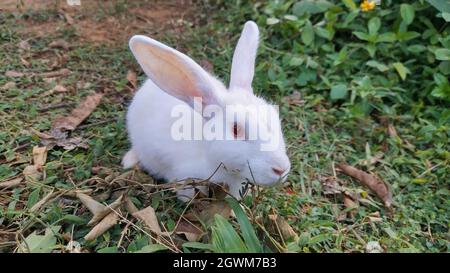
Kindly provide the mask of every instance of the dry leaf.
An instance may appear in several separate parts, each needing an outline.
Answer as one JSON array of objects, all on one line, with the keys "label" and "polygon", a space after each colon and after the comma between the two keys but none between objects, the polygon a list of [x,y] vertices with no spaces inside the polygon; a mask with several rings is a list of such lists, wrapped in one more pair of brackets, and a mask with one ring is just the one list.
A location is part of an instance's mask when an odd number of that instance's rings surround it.
[{"label": "dry leaf", "polygon": [[198,217],[198,218],[208,226],[209,226],[214,222],[214,218],[216,214],[220,214],[222,216],[227,219],[230,218],[232,211],[231,207],[227,204],[229,203],[224,200],[215,200],[208,204],[207,204],[205,208],[199,212]]},{"label": "dry leaf", "polygon": [[21,183],[23,179],[22,177],[17,177],[6,181],[0,182],[0,189],[5,188],[15,187],[21,184]]},{"label": "dry leaf", "polygon": [[48,46],[51,48],[63,48],[64,50],[68,50],[70,48],[70,44],[66,41],[62,39],[57,39],[59,40],[52,41]]},{"label": "dry leaf", "polygon": [[33,162],[35,166],[37,166],[38,169],[40,169],[45,165],[47,156],[47,147],[42,147],[34,146],[32,151],[33,157]]},{"label": "dry leaf", "polygon": [[205,232],[198,226],[181,219],[173,232],[174,233],[179,234],[183,234],[186,238],[187,240],[191,242],[195,242],[199,240]]},{"label": "dry leaf", "polygon": [[87,225],[90,226],[95,224],[105,217],[108,214],[113,210],[116,210],[122,203],[123,195],[122,195],[112,203],[107,206],[104,207],[104,209],[99,211],[95,213],[93,217],[89,222]]},{"label": "dry leaf", "polygon": [[24,76],[24,73],[16,71],[7,71],[5,74],[6,77],[14,77],[12,78],[20,77]]},{"label": "dry leaf", "polygon": [[94,215],[104,210],[105,208],[106,207],[102,204],[98,202],[88,195],[77,191],[76,196],[89,210]]},{"label": "dry leaf", "polygon": [[1,87],[1,90],[8,90],[13,88],[16,87],[16,83],[11,81],[6,83]]},{"label": "dry leaf", "polygon": [[24,40],[18,43],[18,47],[23,50],[28,51],[32,48],[31,47],[27,40]]},{"label": "dry leaf", "polygon": [[101,235],[112,227],[117,223],[119,219],[119,216],[115,211],[111,212],[105,217],[95,226],[93,228],[84,238],[87,241],[93,240],[99,236]]},{"label": "dry leaf", "polygon": [[367,187],[371,190],[383,201],[386,208],[390,208],[392,204],[392,194],[388,185],[383,181],[373,175],[367,173],[345,164],[338,164],[337,167],[344,173],[358,180],[362,184]]},{"label": "dry leaf", "polygon": [[134,89],[135,88],[137,87],[137,77],[136,73],[132,70],[128,70],[126,77],[126,79],[130,82]]},{"label": "dry leaf", "polygon": [[54,93],[62,93],[67,92],[67,88],[63,87],[65,86],[60,85],[56,85],[55,87],[51,89],[51,92]]},{"label": "dry leaf", "polygon": [[41,173],[36,165],[30,165],[26,167],[25,167],[23,171],[23,174],[27,182],[35,182],[41,179],[42,173]]},{"label": "dry leaf", "polygon": [[132,215],[138,211],[138,210],[132,201],[128,196],[126,196],[124,201],[125,203],[125,207],[128,211],[128,212],[132,214]]},{"label": "dry leaf", "polygon": [[100,102],[103,94],[99,93],[95,93],[88,96],[80,103],[78,107],[73,110],[69,116],[61,117],[54,120],[52,125],[52,129],[67,130],[73,130],[86,118],[87,118]]},{"label": "dry leaf", "polygon": [[44,78],[52,78],[57,77],[70,75],[69,74],[72,72],[68,69],[64,68],[59,70],[47,72],[41,73],[39,75]]},{"label": "dry leaf", "polygon": [[268,216],[268,217],[272,224],[275,229],[276,230],[280,233],[284,240],[287,241],[293,240],[294,242],[298,242],[299,238],[299,237],[292,227],[291,227],[285,219],[280,216],[275,214],[272,214]]},{"label": "dry leaf", "polygon": [[151,206],[146,207],[148,208],[143,209],[132,214],[134,217],[143,222],[146,226],[150,228],[151,231],[157,234],[161,234],[161,227],[160,229],[158,218],[157,220],[156,214],[154,210]]}]

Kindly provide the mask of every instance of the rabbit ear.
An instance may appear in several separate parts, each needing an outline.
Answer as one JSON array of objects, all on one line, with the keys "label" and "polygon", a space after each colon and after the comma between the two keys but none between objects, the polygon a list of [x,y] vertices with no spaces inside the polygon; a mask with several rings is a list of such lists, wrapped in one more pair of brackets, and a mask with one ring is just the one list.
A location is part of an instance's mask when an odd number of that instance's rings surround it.
[{"label": "rabbit ear", "polygon": [[129,45],[132,52],[140,65],[148,77],[159,87],[167,93],[193,106],[194,97],[201,97],[203,104],[210,104],[217,103],[217,98],[214,86],[211,81],[211,76],[189,57],[182,53],[159,42],[148,37],[140,35],[135,35],[130,40]]},{"label": "rabbit ear", "polygon": [[255,60],[258,46],[259,34],[258,26],[252,21],[247,21],[245,25],[234,52],[232,63],[230,81],[230,89],[238,88],[251,91],[252,89],[252,82],[254,74]]}]

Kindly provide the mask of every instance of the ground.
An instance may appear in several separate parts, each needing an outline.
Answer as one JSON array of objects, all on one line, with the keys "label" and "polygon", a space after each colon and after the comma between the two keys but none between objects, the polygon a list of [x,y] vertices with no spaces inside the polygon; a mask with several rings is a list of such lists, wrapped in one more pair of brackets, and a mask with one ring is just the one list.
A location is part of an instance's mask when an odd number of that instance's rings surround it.
[{"label": "ground", "polygon": [[[12,187],[0,187],[0,252],[25,251],[34,246],[33,235],[53,241],[44,246],[56,252],[206,251],[218,251],[210,246],[219,227],[218,221],[212,234],[208,216],[199,224],[201,236],[190,228],[178,229],[189,221],[187,205],[177,201],[174,192],[158,188],[151,177],[136,169],[123,171],[119,162],[129,146],[126,136],[124,114],[137,86],[145,77],[127,48],[127,41],[133,34],[143,34],[159,39],[196,59],[201,65],[227,80],[233,46],[239,34],[226,29],[216,32],[218,24],[230,25],[229,18],[222,18],[217,8],[190,1],[83,1],[81,6],[69,6],[63,1],[22,1],[8,0],[0,4],[0,90],[2,99],[0,103],[0,165],[0,183],[16,182]],[[256,197],[244,199],[246,214],[252,223],[257,223],[256,234],[264,246],[264,251],[329,252],[397,251],[445,252],[449,250],[448,145],[445,141],[432,152],[418,148],[424,140],[417,131],[429,125],[444,129],[432,133],[441,139],[448,138],[447,128],[423,117],[417,124],[399,114],[395,124],[372,118],[338,118],[339,105],[325,103],[300,89],[278,94],[264,88],[263,82],[271,79],[257,71],[256,91],[280,105],[288,152],[292,162],[292,171],[284,188],[256,189]],[[47,137],[55,133],[50,131],[59,115],[67,115],[86,98],[94,93],[101,94],[101,101],[84,121],[62,138],[63,144],[50,146]],[[76,191],[85,193],[98,201],[111,206],[119,197],[127,200],[118,210],[119,214],[108,230],[92,240],[85,240],[92,228],[88,223],[92,217],[88,201],[81,200]],[[343,175],[338,167],[341,162],[351,164],[386,182],[393,196],[393,208],[386,209],[376,194],[348,176]],[[139,217],[132,217],[133,208],[142,209],[149,206],[153,208],[160,227],[165,231],[177,230],[170,236],[155,237],[155,230]],[[49,146],[46,161],[39,167],[33,159],[33,147]],[[239,233],[245,230],[241,222],[231,221]],[[277,53],[267,42],[262,50]],[[38,166],[34,173],[23,172],[30,166]],[[198,14],[215,13],[212,19]],[[74,141],[67,144],[67,137]]]}]

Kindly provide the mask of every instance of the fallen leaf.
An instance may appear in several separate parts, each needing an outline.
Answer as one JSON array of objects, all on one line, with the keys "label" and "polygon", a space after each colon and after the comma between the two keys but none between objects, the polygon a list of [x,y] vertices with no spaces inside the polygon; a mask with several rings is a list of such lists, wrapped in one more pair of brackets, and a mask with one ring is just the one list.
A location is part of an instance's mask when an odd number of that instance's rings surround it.
[{"label": "fallen leaf", "polygon": [[45,165],[47,156],[47,147],[42,147],[34,146],[32,151],[33,157],[33,162],[34,164],[39,170]]},{"label": "fallen leaf", "polygon": [[63,87],[65,86],[60,85],[56,85],[55,87],[51,89],[52,93],[62,93],[67,92],[67,88]]},{"label": "fallen leaf", "polygon": [[122,204],[123,196],[123,194],[112,203],[107,206],[104,206],[104,209],[99,211],[94,214],[93,218],[89,221],[87,225],[89,226],[93,225],[97,223],[113,210],[115,210]]},{"label": "fallen leaf", "polygon": [[199,240],[205,232],[198,226],[185,220],[181,219],[173,232],[174,233],[179,234],[183,234],[186,238],[187,240],[191,242],[195,242]]},{"label": "fallen leaf", "polygon": [[22,40],[22,41],[18,43],[18,47],[23,50],[28,51],[32,48],[31,47],[27,40]]},{"label": "fallen leaf", "polygon": [[128,70],[126,77],[126,79],[130,82],[134,89],[135,88],[137,87],[137,77],[136,73],[132,70]]},{"label": "fallen leaf", "polygon": [[272,214],[268,216],[268,217],[271,222],[273,226],[274,229],[278,231],[285,241],[291,241],[298,242],[299,238],[297,234],[294,230],[283,217],[280,216],[275,214]]},{"label": "fallen leaf", "polygon": [[86,241],[90,241],[95,239],[96,238],[101,235],[112,227],[117,223],[119,219],[119,215],[115,212],[111,212],[105,217],[95,226],[92,229],[84,238]]},{"label": "fallen leaf", "polygon": [[19,185],[20,185],[23,180],[23,178],[21,177],[17,177],[6,181],[0,182],[0,189],[4,188],[8,188],[15,187]]},{"label": "fallen leaf", "polygon": [[215,200],[206,205],[204,209],[200,211],[198,216],[200,220],[206,224],[208,226],[212,225],[214,223],[215,219],[215,215],[218,214],[222,216],[226,219],[230,218],[232,211],[232,210],[228,203],[224,200]]},{"label": "fallen leaf", "polygon": [[125,205],[125,207],[128,211],[128,212],[132,214],[132,215],[138,211],[138,210],[132,201],[128,196],[126,196],[124,201]]},{"label": "fallen leaf", "polygon": [[76,195],[76,196],[89,210],[94,215],[104,210],[105,208],[105,206],[92,198],[88,195],[81,192],[77,192]]},{"label": "fallen leaf", "polygon": [[1,90],[8,90],[13,88],[16,87],[16,83],[11,81],[6,83],[1,87]]},{"label": "fallen leaf", "polygon": [[20,249],[19,247],[19,252],[26,253],[50,253],[56,246],[57,241],[56,237],[54,233],[58,232],[61,226],[53,226],[46,229],[44,235],[37,235],[35,231],[26,237],[24,242],[22,242]]},{"label": "fallen leaf", "polygon": [[24,176],[26,181],[29,182],[35,182],[39,181],[42,176],[42,173],[41,173],[36,165],[29,165],[24,168],[23,173]]},{"label": "fallen leaf", "polygon": [[24,75],[24,73],[16,71],[7,71],[5,74],[6,77],[13,77],[11,78],[23,77]]},{"label": "fallen leaf", "polygon": [[54,120],[52,125],[52,129],[67,130],[74,130],[82,121],[88,117],[97,106],[100,102],[103,94],[99,93],[95,93],[88,96],[80,103],[78,107],[73,110],[72,111],[69,116],[61,117]]},{"label": "fallen leaf", "polygon": [[148,207],[134,213],[132,215],[139,220],[143,222],[146,226],[150,228],[150,230],[158,235],[162,233],[160,228],[158,218],[157,220],[156,214],[154,210],[151,206],[148,206]]},{"label": "fallen leaf", "polygon": [[338,164],[337,167],[344,173],[358,180],[362,184],[367,187],[371,190],[383,201],[386,208],[390,208],[392,204],[392,194],[389,187],[385,182],[378,178],[372,175],[348,165],[344,164]]},{"label": "fallen leaf", "polygon": [[66,41],[62,39],[57,39],[59,40],[52,41],[48,46],[51,48],[63,48],[64,50],[68,50],[70,48],[70,44]]}]

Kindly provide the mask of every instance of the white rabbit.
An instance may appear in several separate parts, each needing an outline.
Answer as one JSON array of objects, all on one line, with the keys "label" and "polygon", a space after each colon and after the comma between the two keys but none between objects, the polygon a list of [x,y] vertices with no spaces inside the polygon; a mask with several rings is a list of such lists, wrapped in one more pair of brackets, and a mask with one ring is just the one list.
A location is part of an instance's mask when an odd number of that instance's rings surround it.
[{"label": "white rabbit", "polygon": [[[205,71],[189,57],[178,51],[148,37],[140,35],[133,36],[129,43],[131,50],[141,67],[149,78],[135,95],[127,113],[127,127],[132,147],[123,158],[122,163],[125,169],[137,164],[154,176],[170,181],[179,181],[189,178],[207,179],[211,177],[210,182],[227,184],[232,195],[238,198],[243,185],[247,182],[270,186],[284,181],[290,169],[290,162],[286,154],[278,113],[274,107],[253,94],[252,85],[259,34],[257,25],[249,20],[245,25],[233,56],[229,89],[223,83]],[[190,114],[204,121],[221,118],[220,116],[206,117],[194,109],[193,97],[201,97],[203,106],[216,105],[225,112],[229,105],[253,106],[265,106],[270,109],[269,116],[257,115],[249,111],[245,119],[237,119],[230,123],[217,120],[223,127],[224,132],[231,134],[235,139],[223,140],[175,140],[170,130],[176,120],[172,112],[174,107],[181,106],[189,107]],[[276,149],[268,151],[260,149],[264,141],[260,139],[248,139],[248,128],[254,125],[279,141]],[[196,192],[192,187],[176,191],[178,198],[183,201],[189,200]],[[271,118],[276,120],[276,126],[272,126],[268,123]]]}]

